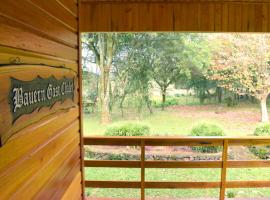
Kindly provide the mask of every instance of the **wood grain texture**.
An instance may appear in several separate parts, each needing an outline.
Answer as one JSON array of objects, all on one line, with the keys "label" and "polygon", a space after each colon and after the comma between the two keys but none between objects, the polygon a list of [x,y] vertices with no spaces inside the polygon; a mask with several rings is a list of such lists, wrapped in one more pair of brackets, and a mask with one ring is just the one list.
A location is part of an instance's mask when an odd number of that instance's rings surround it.
[{"label": "wood grain texture", "polygon": [[[48,13],[51,16],[68,28],[70,30],[74,32],[77,32],[77,27],[78,25],[77,18],[65,9],[60,3],[55,0],[45,0],[47,1],[41,0],[31,0],[31,3],[35,4],[37,6],[41,9]],[[76,46],[76,43],[75,44]]]},{"label": "wood grain texture", "polygon": [[[78,14],[78,0],[23,0],[19,3],[12,0],[1,2],[0,14],[0,135],[5,134],[5,144],[0,147],[0,199],[56,199],[81,199],[82,195],[81,172],[82,167],[80,145],[80,111],[78,87],[79,55]],[[18,119],[15,123],[11,124],[11,113],[8,98],[10,87],[10,77],[26,81],[34,80],[38,76],[45,78],[52,76],[58,79],[66,77],[75,79],[74,100],[68,99],[62,103],[58,102],[51,107],[44,107]]]},{"label": "wood grain texture", "polygon": [[184,31],[223,32],[270,32],[269,1],[241,0],[228,0],[224,1],[214,0],[148,0],[135,0],[131,1],[123,0],[103,0],[99,1],[95,0],[82,0],[82,8],[80,13],[81,17],[81,26],[80,30],[84,32],[111,31]]},{"label": "wood grain texture", "polygon": [[64,58],[64,59],[77,60],[77,51],[76,49],[48,39],[35,34],[29,30],[16,25],[16,22],[13,21],[4,17],[0,16],[0,43],[1,45],[30,51],[44,54],[57,57]]},{"label": "wood grain texture", "polygon": [[71,69],[72,71],[77,72],[78,70],[78,65],[76,61],[74,61],[57,57],[45,55],[43,54],[26,51],[3,46],[0,46],[0,57],[1,65],[21,64],[42,65],[55,67]]}]

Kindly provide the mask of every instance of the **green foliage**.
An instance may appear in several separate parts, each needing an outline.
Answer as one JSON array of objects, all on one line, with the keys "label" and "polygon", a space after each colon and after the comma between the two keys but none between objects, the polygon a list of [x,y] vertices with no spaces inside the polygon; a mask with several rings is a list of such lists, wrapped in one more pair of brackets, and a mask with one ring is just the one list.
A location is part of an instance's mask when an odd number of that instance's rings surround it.
[{"label": "green foliage", "polygon": [[164,105],[162,102],[158,101],[153,101],[153,106],[157,108],[161,108],[163,105],[163,107],[167,107],[176,105],[180,105],[179,99],[177,98],[168,98],[164,103]]},{"label": "green foliage", "polygon": [[[262,159],[268,159],[270,156],[270,146],[264,147],[266,146],[253,146],[249,147],[249,149],[252,153]],[[270,123],[260,123],[256,128],[254,132],[254,136],[270,136]]]},{"label": "green foliage", "polygon": [[262,123],[258,125],[255,130],[254,133],[255,136],[270,136],[270,123]]},{"label": "green foliage", "polygon": [[[201,123],[192,128],[191,132],[191,136],[224,136],[224,132],[223,129],[218,126],[214,124],[206,123]],[[216,153],[220,151],[221,151],[221,147],[217,146],[198,146],[191,148],[194,150],[203,153]]]},{"label": "green foliage", "polygon": [[264,159],[264,160],[269,158],[270,156],[270,151],[269,147],[254,146],[250,146],[252,147],[249,147],[249,150],[255,155],[262,159]]},{"label": "green foliage", "polygon": [[236,193],[233,191],[229,191],[226,193],[228,198],[235,198],[236,197]]},{"label": "green foliage", "polygon": [[127,123],[125,124],[124,124],[116,126],[112,126],[106,129],[105,134],[107,136],[148,136],[150,133],[150,128],[146,125],[141,124],[137,123]]},{"label": "green foliage", "polygon": [[238,103],[234,97],[230,96],[226,96],[224,99],[227,106],[229,107],[233,107],[237,105]]}]

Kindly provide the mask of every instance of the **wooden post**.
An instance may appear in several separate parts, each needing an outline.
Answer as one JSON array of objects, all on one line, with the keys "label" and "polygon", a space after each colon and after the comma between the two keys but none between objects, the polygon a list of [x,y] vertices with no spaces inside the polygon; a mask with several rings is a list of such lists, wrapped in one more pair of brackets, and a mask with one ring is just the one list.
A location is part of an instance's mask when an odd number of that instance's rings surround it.
[{"label": "wooden post", "polygon": [[220,200],[224,200],[225,199],[226,183],[227,168],[228,152],[228,140],[225,139],[223,143],[223,149],[222,160],[222,164],[221,181],[220,196]]},{"label": "wooden post", "polygon": [[145,200],[145,143],[144,139],[141,139],[141,200]]}]

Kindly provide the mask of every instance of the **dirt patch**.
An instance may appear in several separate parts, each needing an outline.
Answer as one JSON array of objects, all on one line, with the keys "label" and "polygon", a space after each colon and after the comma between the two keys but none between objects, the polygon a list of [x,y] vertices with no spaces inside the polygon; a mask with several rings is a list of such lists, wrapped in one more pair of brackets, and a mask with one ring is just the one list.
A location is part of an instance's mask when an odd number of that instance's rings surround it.
[{"label": "dirt patch", "polygon": [[[178,160],[182,161],[203,160],[221,160],[222,154],[221,152],[217,153],[201,153],[193,151],[190,147],[182,146],[164,147],[154,147],[146,146],[146,160]],[[140,148],[130,147],[106,146],[94,146],[92,147],[86,147],[86,156],[90,159],[95,159],[106,160],[114,158],[114,159],[129,160],[140,160]],[[249,151],[248,147],[234,146],[229,148],[229,160],[257,160],[260,159]]]}]

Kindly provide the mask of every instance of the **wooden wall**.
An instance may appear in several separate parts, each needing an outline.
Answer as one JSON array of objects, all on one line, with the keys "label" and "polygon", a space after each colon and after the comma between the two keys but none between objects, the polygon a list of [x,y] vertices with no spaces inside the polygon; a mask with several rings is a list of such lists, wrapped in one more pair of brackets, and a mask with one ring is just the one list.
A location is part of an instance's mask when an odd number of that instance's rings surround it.
[{"label": "wooden wall", "polygon": [[85,32],[108,31],[179,31],[230,32],[270,32],[270,0],[82,0],[82,9],[80,13],[81,17],[81,31]]},{"label": "wooden wall", "polygon": [[[77,0],[6,0],[1,2],[0,9],[0,136],[1,140],[0,153],[0,200],[11,199],[66,199],[70,200],[82,198],[81,169],[80,126],[79,92],[79,64],[78,6]],[[67,99],[63,102],[57,102],[50,106],[42,107],[20,117],[13,123],[9,99],[9,95],[11,88],[11,77],[23,81],[31,81],[38,76],[43,79],[53,76],[57,79],[66,78],[74,79],[74,99]]]}]

